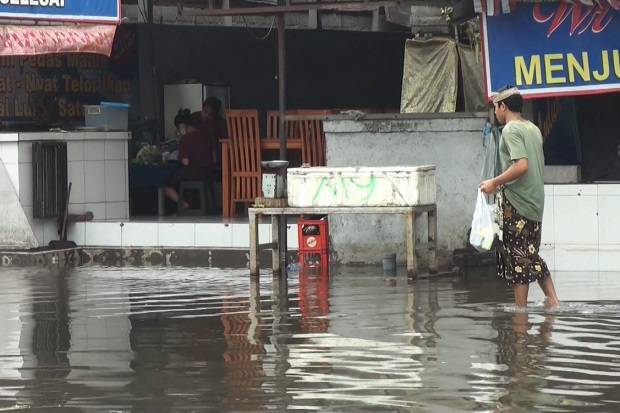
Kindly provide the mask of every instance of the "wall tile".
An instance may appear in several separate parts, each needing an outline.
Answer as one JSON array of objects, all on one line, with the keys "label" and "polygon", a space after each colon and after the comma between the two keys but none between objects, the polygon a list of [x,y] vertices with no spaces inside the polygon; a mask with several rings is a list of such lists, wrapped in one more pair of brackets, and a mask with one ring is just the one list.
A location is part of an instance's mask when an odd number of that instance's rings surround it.
[{"label": "wall tile", "polygon": [[122,228],[122,247],[147,247],[158,246],[158,223],[136,222],[126,222]]},{"label": "wall tile", "polygon": [[17,142],[19,138],[19,137],[18,133],[13,133],[0,133],[0,142]]},{"label": "wall tile", "polygon": [[127,141],[113,140],[106,140],[104,145],[105,147],[105,160],[125,160],[125,148],[127,145]]},{"label": "wall tile", "polygon": [[598,187],[598,195],[601,196],[609,195],[616,196],[620,196],[620,184],[599,184]]},{"label": "wall tile", "polygon": [[[571,271],[552,274],[553,280],[559,297],[562,302],[579,301],[597,301],[601,299],[600,289],[599,272],[583,271]],[[531,296],[529,301],[542,302],[545,298],[541,288],[530,288]],[[589,286],[594,287],[584,289],[584,280],[587,280]]]},{"label": "wall tile", "polygon": [[15,190],[15,193],[19,195],[19,168],[18,163],[4,163],[4,167],[6,168],[7,172]]},{"label": "wall tile", "polygon": [[72,185],[70,197],[70,203],[85,203],[85,184],[84,161],[69,161],[68,164],[68,182],[71,182]]},{"label": "wall tile", "polygon": [[598,234],[597,197],[593,196],[557,196],[557,186],[554,201],[554,226],[555,242],[562,244],[587,244],[595,246],[598,245]]},{"label": "wall tile", "polygon": [[117,247],[121,246],[121,225],[117,222],[112,223],[98,222],[89,222],[85,224],[85,245],[90,246],[100,246]]},{"label": "wall tile", "polygon": [[553,244],[541,244],[539,251],[540,256],[544,259],[550,271],[556,271],[555,258],[555,248]]},{"label": "wall tile", "polygon": [[69,214],[83,214],[85,211],[85,205],[87,204],[81,203],[71,203],[70,201],[69,208]]},{"label": "wall tile", "polygon": [[31,163],[32,161],[32,142],[19,142],[18,145],[18,162],[21,163]]},{"label": "wall tile", "polygon": [[38,242],[40,247],[42,247],[46,245],[44,241],[45,241],[44,232],[44,223],[42,220],[36,219],[32,219],[31,224],[31,228]]},{"label": "wall tile", "polygon": [[598,274],[599,281],[597,290],[599,291],[600,296],[599,300],[613,301],[615,302],[619,299],[617,293],[620,288],[620,273],[617,271],[605,271]]},{"label": "wall tile", "polygon": [[599,265],[599,254],[597,245],[589,244],[555,244],[555,265],[556,271],[598,271]]},{"label": "wall tile", "polygon": [[599,240],[599,244],[620,244],[620,196],[613,196],[601,195],[598,199],[598,218]]},{"label": "wall tile", "polygon": [[68,240],[74,241],[79,247],[85,244],[85,223],[81,222],[75,223],[69,224],[67,231],[67,236]]},{"label": "wall tile", "polygon": [[85,141],[67,141],[67,158],[68,162],[81,161],[85,159]]},{"label": "wall tile", "polygon": [[105,161],[105,198],[106,202],[120,202],[126,200],[126,161]]},{"label": "wall tile", "polygon": [[232,240],[233,234],[232,225],[224,223],[197,223],[195,226],[195,247],[202,247],[225,248],[230,248],[234,245]]},{"label": "wall tile", "polygon": [[272,242],[272,239],[271,224],[259,224],[259,243],[261,244],[268,243]]},{"label": "wall tile", "polygon": [[109,202],[105,204],[106,206],[106,219],[111,220],[128,219],[127,212],[127,204],[124,202],[113,202],[111,203]]},{"label": "wall tile", "polygon": [[298,248],[298,225],[296,224],[288,224],[287,227],[287,239],[288,249],[292,249],[297,250]]},{"label": "wall tile", "polygon": [[27,206],[22,208],[34,234],[40,246],[42,246],[44,241],[43,224],[41,220],[33,218],[33,206]]},{"label": "wall tile", "polygon": [[31,206],[22,206],[22,208],[29,222],[32,224],[33,216],[33,207]]},{"label": "wall tile", "polygon": [[[249,249],[249,225],[244,223],[245,224],[232,224],[232,248],[238,248]],[[261,239],[261,243],[263,242]]]},{"label": "wall tile", "polygon": [[543,243],[553,243],[555,240],[554,205],[554,199],[553,195],[545,194],[545,203],[543,216],[542,229],[542,233],[541,235]]},{"label": "wall tile", "polygon": [[18,155],[18,142],[0,142],[0,158],[5,164],[10,163],[18,163],[19,160]]},{"label": "wall tile", "polygon": [[49,242],[53,240],[57,240],[60,238],[58,232],[58,224],[56,220],[50,220],[47,219],[43,220],[44,232],[44,245],[49,245]]},{"label": "wall tile", "polygon": [[544,188],[545,196],[549,196],[553,197],[554,195],[554,189],[556,185],[544,185]]},{"label": "wall tile", "polygon": [[195,243],[195,223],[158,223],[158,241],[160,246],[173,247],[194,247]]},{"label": "wall tile", "polygon": [[89,203],[100,202],[105,202],[105,174],[104,161],[85,161],[84,164],[85,189],[84,194],[84,200]]},{"label": "wall tile", "polygon": [[605,244],[599,245],[599,271],[620,271],[620,241],[615,244]]},{"label": "wall tile", "polygon": [[102,202],[100,203],[89,203],[83,204],[83,212],[87,212],[89,211],[93,213],[94,217],[93,219],[96,220],[101,221],[106,219],[106,204]]},{"label": "wall tile", "polygon": [[598,194],[598,190],[597,185],[585,184],[578,184],[572,185],[554,185],[553,192],[554,190],[554,196],[595,196]]},{"label": "wall tile", "polygon": [[24,206],[33,206],[33,184],[32,163],[18,163],[19,177],[20,182],[19,187],[19,195],[20,203]]},{"label": "wall tile", "polygon": [[84,142],[84,159],[87,160],[101,160],[101,161],[105,159],[105,145],[103,140],[99,140],[95,141],[88,141]]}]

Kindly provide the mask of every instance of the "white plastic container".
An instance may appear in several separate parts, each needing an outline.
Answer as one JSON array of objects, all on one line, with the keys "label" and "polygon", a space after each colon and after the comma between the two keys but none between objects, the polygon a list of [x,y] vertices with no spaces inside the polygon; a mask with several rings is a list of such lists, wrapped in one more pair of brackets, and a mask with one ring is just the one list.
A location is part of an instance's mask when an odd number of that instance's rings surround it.
[{"label": "white plastic container", "polygon": [[109,131],[128,131],[128,120],[129,104],[110,102],[101,102],[100,105],[84,105],[85,121],[85,127],[93,127],[98,130]]},{"label": "white plastic container", "polygon": [[336,168],[328,167],[294,168],[288,170],[287,181],[288,205],[294,207],[357,207],[370,206],[374,207],[401,206],[411,206],[435,204],[436,198],[435,165],[410,167],[354,167]]}]

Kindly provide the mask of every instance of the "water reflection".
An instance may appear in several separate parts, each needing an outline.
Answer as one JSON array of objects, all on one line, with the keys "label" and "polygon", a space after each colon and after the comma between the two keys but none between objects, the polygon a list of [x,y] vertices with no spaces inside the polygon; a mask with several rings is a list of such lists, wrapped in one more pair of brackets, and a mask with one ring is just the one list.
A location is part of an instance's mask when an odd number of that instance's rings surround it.
[{"label": "water reflection", "polygon": [[616,302],[568,302],[554,314],[535,303],[523,314],[502,303],[511,302],[510,290],[488,278],[441,278],[411,281],[399,276],[387,281],[374,269],[346,268],[329,275],[305,271],[286,280],[265,275],[259,279],[250,279],[243,270],[81,268],[65,272],[3,270],[4,288],[0,293],[0,409],[31,406],[46,411],[183,411],[321,411],[426,412],[489,411],[504,412],[561,411],[566,412],[613,411],[620,400],[615,390],[620,384],[620,304]]},{"label": "water reflection", "polygon": [[[497,405],[497,411],[535,411],[540,409],[541,405],[558,406],[559,400],[554,400],[538,390],[545,387],[547,372],[545,372],[547,349],[552,339],[551,334],[555,318],[553,314],[533,315],[523,312],[517,312],[495,319],[494,326],[498,332],[498,347],[497,363],[487,374],[500,373],[498,378],[504,385],[501,391],[495,391],[495,396],[499,395]],[[478,366],[481,370],[490,366]]]}]

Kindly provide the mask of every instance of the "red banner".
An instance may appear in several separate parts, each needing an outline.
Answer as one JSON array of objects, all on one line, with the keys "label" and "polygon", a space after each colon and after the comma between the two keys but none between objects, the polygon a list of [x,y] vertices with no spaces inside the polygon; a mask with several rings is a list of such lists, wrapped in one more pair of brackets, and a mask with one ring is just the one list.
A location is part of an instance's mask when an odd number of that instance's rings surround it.
[{"label": "red banner", "polygon": [[116,29],[115,25],[77,26],[29,26],[1,25],[0,30],[0,56],[21,55],[34,55],[56,53],[92,53],[110,56]]}]

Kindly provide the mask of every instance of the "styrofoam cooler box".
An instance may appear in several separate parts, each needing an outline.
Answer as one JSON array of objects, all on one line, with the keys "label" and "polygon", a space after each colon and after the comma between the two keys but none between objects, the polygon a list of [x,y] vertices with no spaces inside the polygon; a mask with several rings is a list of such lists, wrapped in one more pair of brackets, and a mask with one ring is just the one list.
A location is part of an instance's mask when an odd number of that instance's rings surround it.
[{"label": "styrofoam cooler box", "polygon": [[350,167],[340,168],[326,167],[296,168],[288,169],[287,180],[288,204],[293,207],[342,207],[371,206],[375,207],[390,206],[415,206],[435,203],[436,197],[435,165],[409,167]]}]

